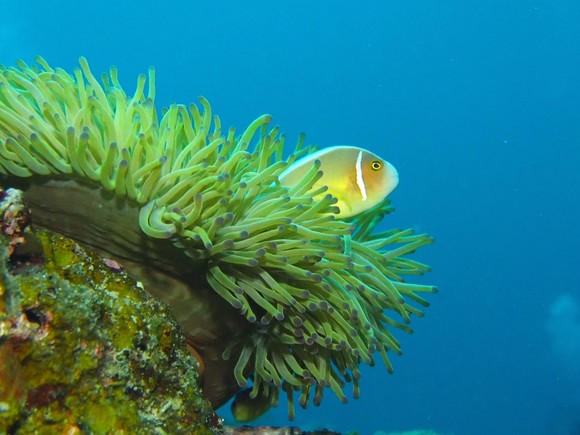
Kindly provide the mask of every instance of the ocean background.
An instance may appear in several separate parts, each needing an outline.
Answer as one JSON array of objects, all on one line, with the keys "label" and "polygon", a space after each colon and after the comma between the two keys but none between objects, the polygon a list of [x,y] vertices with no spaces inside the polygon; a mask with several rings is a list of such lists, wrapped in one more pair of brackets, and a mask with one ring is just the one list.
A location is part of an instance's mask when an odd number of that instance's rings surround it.
[{"label": "ocean background", "polygon": [[[363,369],[362,397],[341,406],[329,390],[320,408],[299,409],[293,424],[309,430],[322,427],[365,434],[423,428],[449,434],[580,434],[580,1],[514,0],[318,1],[111,1],[87,2],[39,0],[13,1],[4,3],[0,15],[0,63],[11,66],[19,57],[30,63],[38,53],[53,65],[72,71],[83,54],[96,75],[116,64],[126,90],[133,91],[137,75],[154,65],[157,72],[157,106],[195,102],[199,94],[207,97],[224,125],[242,129],[261,113],[271,113],[292,146],[300,132],[306,132],[307,142],[325,146],[349,144],[368,148],[393,163],[400,173],[400,185],[390,197],[397,210],[383,221],[382,228],[413,227],[436,237],[436,244],[419,250],[412,258],[428,263],[434,270],[420,281],[439,286],[423,319],[413,319],[414,335],[399,335],[405,355],[394,358],[395,374],[389,375],[381,364]],[[254,423],[266,425],[287,425],[285,402]],[[219,413],[231,422],[229,410],[225,406]]]}]

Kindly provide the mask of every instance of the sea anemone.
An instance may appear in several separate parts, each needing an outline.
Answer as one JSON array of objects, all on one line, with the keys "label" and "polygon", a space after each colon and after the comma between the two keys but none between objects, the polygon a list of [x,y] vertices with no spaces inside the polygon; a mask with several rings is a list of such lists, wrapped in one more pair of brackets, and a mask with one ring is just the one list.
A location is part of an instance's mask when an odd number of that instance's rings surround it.
[{"label": "sea anemone", "polygon": [[[218,389],[212,401],[218,407],[241,386],[251,399],[267,398],[274,404],[281,389],[288,396],[289,412],[293,416],[293,393],[299,394],[299,405],[319,404],[325,388],[330,388],[342,402],[347,400],[343,390],[345,383],[353,383],[355,398],[359,393],[360,363],[373,364],[377,353],[389,371],[393,369],[387,352],[402,353],[392,330],[409,331],[410,315],[423,315],[418,306],[429,305],[419,294],[435,292],[435,287],[405,283],[401,275],[420,275],[429,268],[405,256],[433,240],[429,236],[398,229],[375,233],[375,227],[392,209],[388,201],[350,220],[337,219],[336,200],[330,194],[315,202],[323,189],[309,189],[321,175],[316,162],[304,179],[292,187],[281,186],[277,178],[292,161],[312,151],[300,138],[294,152],[285,160],[283,156],[284,138],[277,127],[270,128],[271,116],[260,116],[238,137],[233,128],[222,134],[220,119],[212,114],[208,101],[200,97],[200,106],[171,105],[159,118],[154,104],[155,90],[154,73],[151,68],[147,93],[145,75],[140,76],[133,97],[123,91],[114,68],[98,82],[83,57],[73,75],[51,67],[40,57],[37,66],[0,67],[0,170],[11,184],[26,182],[34,222],[60,230],[113,256],[142,265],[139,279],[160,270],[172,282],[171,287],[160,286],[153,280],[145,281],[145,288],[170,304],[206,364],[206,377],[212,377],[213,363],[224,361],[228,371],[223,380],[204,387],[209,398]],[[228,332],[216,331],[223,325],[229,325]],[[218,385],[230,379],[234,386]],[[176,281],[186,284],[179,290]]]}]

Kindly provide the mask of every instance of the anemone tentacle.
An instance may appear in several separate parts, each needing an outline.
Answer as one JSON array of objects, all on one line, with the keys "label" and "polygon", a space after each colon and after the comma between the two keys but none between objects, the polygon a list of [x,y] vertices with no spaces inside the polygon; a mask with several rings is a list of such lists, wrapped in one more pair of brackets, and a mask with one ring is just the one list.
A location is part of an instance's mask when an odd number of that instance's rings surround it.
[{"label": "anemone tentacle", "polygon": [[360,363],[373,364],[377,353],[389,371],[393,370],[388,353],[402,353],[393,330],[411,331],[407,325],[413,315],[423,315],[417,306],[428,306],[420,294],[436,292],[435,286],[403,283],[402,275],[418,275],[430,270],[424,265],[405,256],[434,240],[426,234],[415,235],[411,229],[374,232],[381,219],[393,210],[388,200],[373,209],[347,221],[337,219],[336,199],[329,195],[317,202],[313,198],[325,190],[309,191],[321,174],[317,162],[301,181],[289,188],[279,184],[278,177],[292,161],[311,152],[301,135],[293,154],[282,161],[285,139],[277,127],[270,127],[271,115],[260,116],[237,137],[233,128],[223,134],[220,118],[212,114],[209,102],[201,97],[198,105],[170,105],[159,117],[155,105],[155,78],[153,69],[138,78],[135,94],[128,97],[120,85],[115,67],[98,82],[83,57],[73,75],[51,67],[40,57],[34,67],[19,61],[16,68],[0,67],[0,172],[10,177],[67,177],[87,180],[119,197],[125,198],[139,208],[139,226],[152,239],[168,239],[192,259],[191,267],[205,271],[208,285],[251,324],[250,333],[233,338],[224,348],[223,357],[235,359],[234,376],[240,388],[252,383],[251,397],[269,397],[277,401],[279,390],[286,392],[293,415],[293,392],[299,392],[299,406],[320,402],[324,389],[330,388],[341,401],[347,401],[342,386],[352,382],[355,396],[359,395]]}]

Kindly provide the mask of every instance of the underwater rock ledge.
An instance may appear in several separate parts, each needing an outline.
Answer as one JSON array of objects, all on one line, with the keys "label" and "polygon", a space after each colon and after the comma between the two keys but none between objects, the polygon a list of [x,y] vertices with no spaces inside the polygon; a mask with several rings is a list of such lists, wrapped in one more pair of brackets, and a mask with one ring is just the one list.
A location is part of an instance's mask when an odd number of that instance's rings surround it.
[{"label": "underwater rock ledge", "polygon": [[140,288],[118,267],[61,235],[28,227],[28,213],[21,203],[21,192],[9,189],[0,193],[1,206],[0,269],[0,433],[36,433],[48,430],[52,433],[105,433],[110,431],[130,433],[221,433],[220,421],[199,389],[196,362],[186,348],[182,329],[172,317],[167,307]]}]

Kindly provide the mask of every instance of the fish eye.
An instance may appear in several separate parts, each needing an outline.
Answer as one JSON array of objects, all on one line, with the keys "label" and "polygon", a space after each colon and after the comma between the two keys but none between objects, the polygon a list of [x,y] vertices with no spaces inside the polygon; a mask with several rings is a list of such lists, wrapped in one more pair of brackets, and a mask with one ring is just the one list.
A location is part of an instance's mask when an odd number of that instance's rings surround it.
[{"label": "fish eye", "polygon": [[376,160],[375,160],[371,162],[371,166],[370,164],[372,170],[377,171],[381,169],[382,167],[382,163],[380,161]]}]

